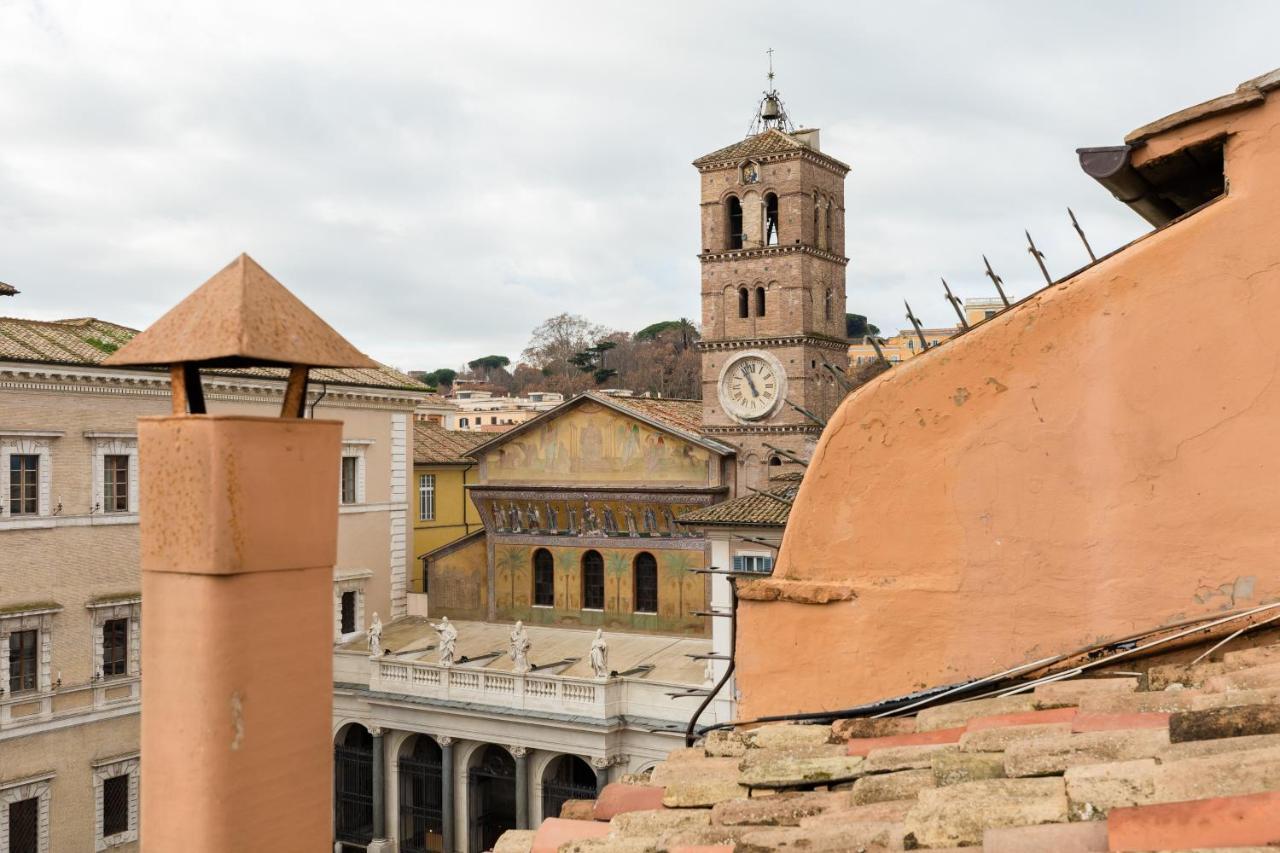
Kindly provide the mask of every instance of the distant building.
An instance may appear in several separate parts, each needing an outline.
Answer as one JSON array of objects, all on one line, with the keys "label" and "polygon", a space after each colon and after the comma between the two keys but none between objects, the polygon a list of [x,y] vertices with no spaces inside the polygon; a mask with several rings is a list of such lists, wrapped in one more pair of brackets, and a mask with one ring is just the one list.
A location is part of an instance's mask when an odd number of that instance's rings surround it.
[{"label": "distant building", "polygon": [[455,409],[445,418],[445,426],[449,429],[478,432],[503,432],[557,406],[564,401],[564,395],[556,392],[530,392],[524,397],[495,396],[490,390],[456,390],[450,401]]},{"label": "distant building", "polygon": [[472,449],[489,439],[487,435],[449,430],[434,422],[419,421],[414,424],[413,449],[413,475],[410,492],[410,515],[412,519],[414,566],[410,580],[410,604],[416,602],[415,594],[425,592],[423,585],[423,555],[484,527],[467,490],[467,486],[477,481],[476,461],[468,455]]},{"label": "distant building", "polygon": [[[901,329],[894,335],[881,339],[880,348],[885,358],[895,364],[907,360],[925,350],[919,339],[922,333],[930,349],[961,331],[960,326],[936,328],[923,328],[919,335],[914,328]],[[994,316],[1004,308],[1004,302],[998,298],[969,298],[962,303],[967,323],[972,327]],[[865,337],[849,345],[849,357],[851,366],[855,368],[875,361],[878,357],[873,346]]]},{"label": "distant building", "polygon": [[[139,710],[143,654],[140,643],[143,608],[139,563],[137,418],[171,413],[169,375],[165,371],[104,368],[98,364],[135,335],[133,329],[94,319],[45,322],[0,317],[0,663],[0,851],[138,850]],[[409,471],[405,452],[411,416],[427,389],[394,370],[312,370],[310,413],[345,421],[340,480],[332,485],[338,508],[338,558],[333,587],[334,640],[359,635],[375,610],[388,616],[405,612],[410,555],[404,542]],[[202,381],[211,412],[277,416],[284,390],[283,371],[206,371]]]},{"label": "distant building", "polygon": [[424,422],[429,422],[441,425],[447,424],[451,417],[456,411],[456,406],[448,399],[438,394],[426,394],[421,402],[415,410],[414,417],[415,421]]}]

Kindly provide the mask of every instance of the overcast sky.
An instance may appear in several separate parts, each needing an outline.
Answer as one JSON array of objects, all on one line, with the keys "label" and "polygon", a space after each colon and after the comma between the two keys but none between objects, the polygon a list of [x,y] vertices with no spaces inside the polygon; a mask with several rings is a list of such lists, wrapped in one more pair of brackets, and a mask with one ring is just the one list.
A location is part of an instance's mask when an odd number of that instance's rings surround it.
[{"label": "overcast sky", "polygon": [[1056,276],[1087,260],[1064,210],[1073,207],[1099,254],[1142,234],[1145,224],[1079,171],[1074,148],[1119,143],[1127,131],[1280,65],[1280,5],[1253,3],[664,2],[359,3],[345,2],[0,2],[0,277],[24,292],[0,303],[0,312],[44,319],[90,315],[141,328],[245,250],[364,351],[403,369],[447,367],[490,352],[518,357],[534,324],[565,310],[626,331],[679,315],[699,319],[697,175],[689,161],[744,136],[765,81],[766,48],[774,47],[778,87],[796,124],[821,127],[823,150],[853,166],[846,187],[849,308],[887,329],[901,325],[903,296],[930,325],[954,322],[936,281],[945,275],[959,296],[994,295],[980,274],[983,251],[1019,296],[1038,286],[1039,274],[1024,249],[1023,228],[1030,228]]}]

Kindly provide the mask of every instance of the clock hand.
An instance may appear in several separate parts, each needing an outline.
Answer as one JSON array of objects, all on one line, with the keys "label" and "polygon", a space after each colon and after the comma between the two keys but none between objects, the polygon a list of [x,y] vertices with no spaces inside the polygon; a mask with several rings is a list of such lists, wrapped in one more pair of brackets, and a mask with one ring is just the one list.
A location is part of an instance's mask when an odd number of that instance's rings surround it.
[{"label": "clock hand", "polygon": [[760,395],[750,375],[744,367],[740,371],[743,376],[747,381],[750,389],[754,397],[759,397]]}]

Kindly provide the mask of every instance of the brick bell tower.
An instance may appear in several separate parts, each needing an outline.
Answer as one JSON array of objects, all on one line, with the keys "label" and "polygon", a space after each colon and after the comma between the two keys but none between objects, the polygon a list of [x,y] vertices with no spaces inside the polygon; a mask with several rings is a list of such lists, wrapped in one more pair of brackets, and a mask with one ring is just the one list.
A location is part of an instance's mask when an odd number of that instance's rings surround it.
[{"label": "brick bell tower", "polygon": [[845,327],[844,179],[850,167],[820,151],[818,129],[792,127],[769,73],[770,89],[762,98],[749,136],[693,161],[701,177],[701,251],[703,433],[738,447],[737,495],[750,494],[748,487],[764,488],[772,472],[800,469],[768,445],[808,459],[822,428],[794,407],[806,409],[824,420],[832,415],[843,394],[825,363],[843,369],[849,365]]}]

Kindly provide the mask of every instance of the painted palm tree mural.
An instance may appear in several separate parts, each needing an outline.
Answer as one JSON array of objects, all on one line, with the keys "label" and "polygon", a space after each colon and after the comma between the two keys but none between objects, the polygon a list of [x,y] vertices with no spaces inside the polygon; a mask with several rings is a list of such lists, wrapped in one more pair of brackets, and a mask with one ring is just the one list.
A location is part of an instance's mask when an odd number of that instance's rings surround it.
[{"label": "painted palm tree mural", "polygon": [[529,549],[522,546],[508,546],[500,549],[496,559],[497,579],[498,587],[509,591],[509,606],[514,608],[528,606],[528,601],[522,601],[517,598],[517,579],[523,569],[529,565],[530,556]]},{"label": "painted palm tree mural", "polygon": [[612,583],[613,591],[613,613],[624,613],[628,608],[623,606],[622,595],[624,580],[629,577],[631,565],[631,555],[626,552],[614,551],[607,554],[605,559],[606,577]]},{"label": "painted palm tree mural", "polygon": [[578,608],[578,604],[574,584],[577,573],[576,567],[581,553],[578,549],[562,548],[557,548],[552,550],[558,577],[555,592],[555,607],[562,610]]},{"label": "painted palm tree mural", "polygon": [[[686,580],[692,576],[689,571],[694,565],[690,552],[681,550],[666,551],[662,556],[664,570],[663,577],[672,582],[676,596],[676,606],[673,610],[668,603],[671,597],[663,595],[664,589],[669,590],[670,586],[666,584],[660,585],[659,600],[660,613],[669,617],[676,625],[688,619],[685,598],[685,590]],[[702,602],[691,602],[690,610],[695,606],[701,606]]]}]

